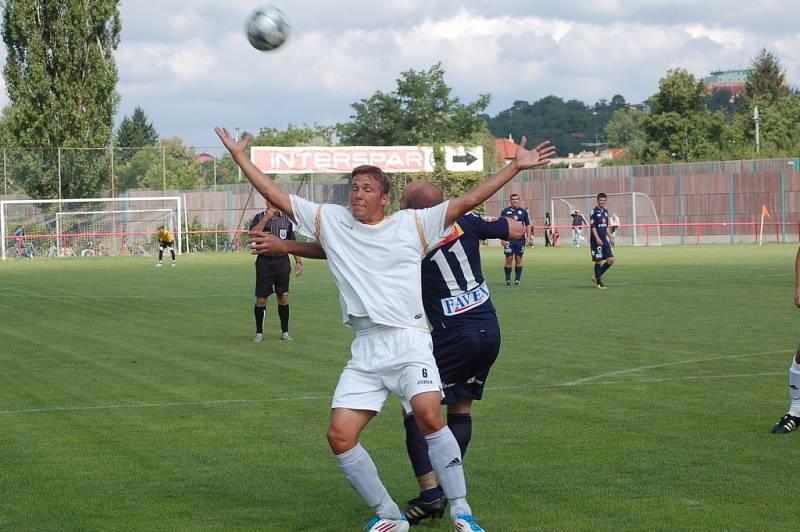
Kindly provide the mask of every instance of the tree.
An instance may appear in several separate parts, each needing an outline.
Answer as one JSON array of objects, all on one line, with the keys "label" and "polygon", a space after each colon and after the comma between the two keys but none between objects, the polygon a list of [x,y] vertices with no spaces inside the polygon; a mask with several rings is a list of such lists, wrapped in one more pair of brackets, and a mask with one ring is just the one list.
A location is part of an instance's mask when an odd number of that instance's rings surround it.
[{"label": "tree", "polygon": [[708,93],[706,85],[684,69],[669,70],[667,75],[659,81],[659,92],[648,99],[653,111],[646,119],[644,124],[648,140],[642,155],[643,162],[667,162],[673,160],[693,161],[698,160],[718,160],[723,150],[722,135],[725,125],[724,115],[720,112],[711,113],[705,104]]},{"label": "tree", "polygon": [[758,55],[751,61],[751,69],[747,76],[745,87],[745,95],[752,101],[756,103],[765,102],[774,102],[788,95],[790,91],[784,71],[777,57],[763,48]]},{"label": "tree", "polygon": [[142,108],[137,105],[131,117],[125,116],[116,132],[116,138],[115,147],[124,149],[119,149],[115,150],[115,161],[119,164],[126,164],[135,154],[138,150],[136,149],[146,146],[154,146],[158,144],[159,136],[153,124],[149,122]]},{"label": "tree", "polygon": [[475,102],[464,104],[456,97],[451,97],[451,88],[445,83],[443,66],[439,62],[427,71],[406,70],[397,81],[397,87],[391,94],[378,91],[369,98],[353,104],[354,113],[350,122],[338,125],[337,130],[342,144],[361,145],[420,145],[440,142],[444,143],[465,142],[487,133],[486,125],[479,114],[486,109],[491,99],[488,94],[481,95]]},{"label": "tree", "polygon": [[645,124],[648,116],[642,111],[638,109],[625,109],[621,108],[615,111],[611,119],[605,127],[605,133],[608,145],[611,147],[627,149],[628,153],[627,159],[636,161],[640,160],[645,150],[647,142],[647,134],[645,130]]},{"label": "tree", "polygon": [[335,131],[335,126],[317,125],[310,126],[306,124],[300,127],[289,124],[285,130],[280,130],[276,128],[263,128],[252,138],[250,146],[281,146],[285,147],[308,146],[331,146],[333,143],[333,138]]},{"label": "tree", "polygon": [[[2,35],[7,51],[4,75],[10,102],[4,115],[11,146],[21,148],[67,148],[106,147],[110,144],[114,116],[119,97],[115,89],[118,78],[113,52],[118,46],[120,33],[119,0],[94,0],[90,2],[55,0],[6,0],[3,14]],[[72,197],[95,195],[109,176],[103,156],[74,157],[75,167],[62,168],[63,175],[61,191],[57,190],[56,180],[44,179],[49,161],[30,151],[15,178],[29,194],[35,197],[57,196]]]},{"label": "tree", "polygon": [[173,137],[160,140],[158,147],[144,147],[136,152],[131,158],[127,165],[119,169],[117,173],[118,185],[120,189],[140,187],[161,190],[164,186],[168,189],[191,190],[201,188],[208,185],[203,178],[203,173],[194,150],[184,145],[181,139]]}]

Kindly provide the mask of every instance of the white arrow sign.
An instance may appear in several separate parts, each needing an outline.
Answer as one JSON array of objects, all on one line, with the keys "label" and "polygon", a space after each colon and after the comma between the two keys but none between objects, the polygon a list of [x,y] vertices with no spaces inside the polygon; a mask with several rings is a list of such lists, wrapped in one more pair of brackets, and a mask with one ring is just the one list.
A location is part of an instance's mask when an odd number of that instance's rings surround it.
[{"label": "white arrow sign", "polygon": [[483,171],[483,150],[482,146],[471,147],[459,146],[444,146],[446,170],[456,172],[467,172],[474,171],[479,172]]}]

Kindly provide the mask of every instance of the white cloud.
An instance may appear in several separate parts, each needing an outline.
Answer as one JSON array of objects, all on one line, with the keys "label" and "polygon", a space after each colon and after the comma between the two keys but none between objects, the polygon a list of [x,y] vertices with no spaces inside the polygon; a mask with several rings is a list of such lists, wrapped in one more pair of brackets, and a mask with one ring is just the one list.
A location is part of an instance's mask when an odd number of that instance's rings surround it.
[{"label": "white cloud", "polygon": [[455,95],[468,102],[487,92],[493,94],[492,115],[510,106],[514,100],[534,101],[549,94],[591,102],[620,93],[629,101],[640,101],[653,94],[669,68],[683,67],[699,77],[718,69],[745,68],[762,47],[776,52],[794,85],[800,80],[800,40],[795,25],[800,16],[800,2],[781,0],[741,3],[719,0],[563,0],[538,10],[530,0],[409,0],[377,4],[371,0],[305,0],[301,5],[280,0],[269,1],[286,12],[293,31],[287,44],[276,52],[260,53],[248,46],[243,30],[245,19],[257,4],[249,0],[138,0],[121,2],[123,29],[117,59],[122,99],[119,118],[141,105],[162,136],[181,136],[190,144],[218,145],[212,130],[215,125],[238,126],[252,130],[262,127],[283,127],[288,123],[330,123],[348,119],[352,103],[372,95],[376,90],[391,91],[402,70],[423,70],[440,61]]}]

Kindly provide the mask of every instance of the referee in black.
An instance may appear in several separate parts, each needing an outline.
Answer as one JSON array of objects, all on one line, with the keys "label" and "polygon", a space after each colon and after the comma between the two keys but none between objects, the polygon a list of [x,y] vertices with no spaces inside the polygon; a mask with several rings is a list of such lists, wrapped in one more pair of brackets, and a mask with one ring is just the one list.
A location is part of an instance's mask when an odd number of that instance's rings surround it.
[{"label": "referee in black", "polygon": [[[259,253],[256,260],[256,282],[255,291],[256,301],[254,311],[256,326],[255,342],[261,342],[263,338],[263,326],[268,297],[274,293],[277,295],[277,308],[281,326],[281,340],[292,341],[288,326],[289,320],[288,291],[291,272],[290,260],[287,253]],[[283,212],[269,206],[266,210],[256,215],[250,225],[250,233],[267,233],[284,240],[295,239],[291,221]],[[302,260],[295,255],[295,274],[299,277],[302,273]]]}]

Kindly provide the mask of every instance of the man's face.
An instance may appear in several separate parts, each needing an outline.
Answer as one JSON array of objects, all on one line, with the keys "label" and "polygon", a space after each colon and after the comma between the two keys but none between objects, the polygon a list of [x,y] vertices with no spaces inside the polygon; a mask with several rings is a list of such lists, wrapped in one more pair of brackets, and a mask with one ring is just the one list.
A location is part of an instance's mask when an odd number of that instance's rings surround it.
[{"label": "man's face", "polygon": [[384,208],[389,202],[388,194],[381,194],[380,182],[375,178],[368,174],[359,174],[353,178],[349,199],[351,210],[354,217],[362,223],[376,223],[382,220]]},{"label": "man's face", "polygon": [[602,198],[598,198],[597,203],[598,206],[602,208],[605,208],[607,204],[607,198],[603,197]]},{"label": "man's face", "polygon": [[510,203],[511,207],[516,208],[519,206],[520,200],[519,196],[512,196],[510,199]]}]

